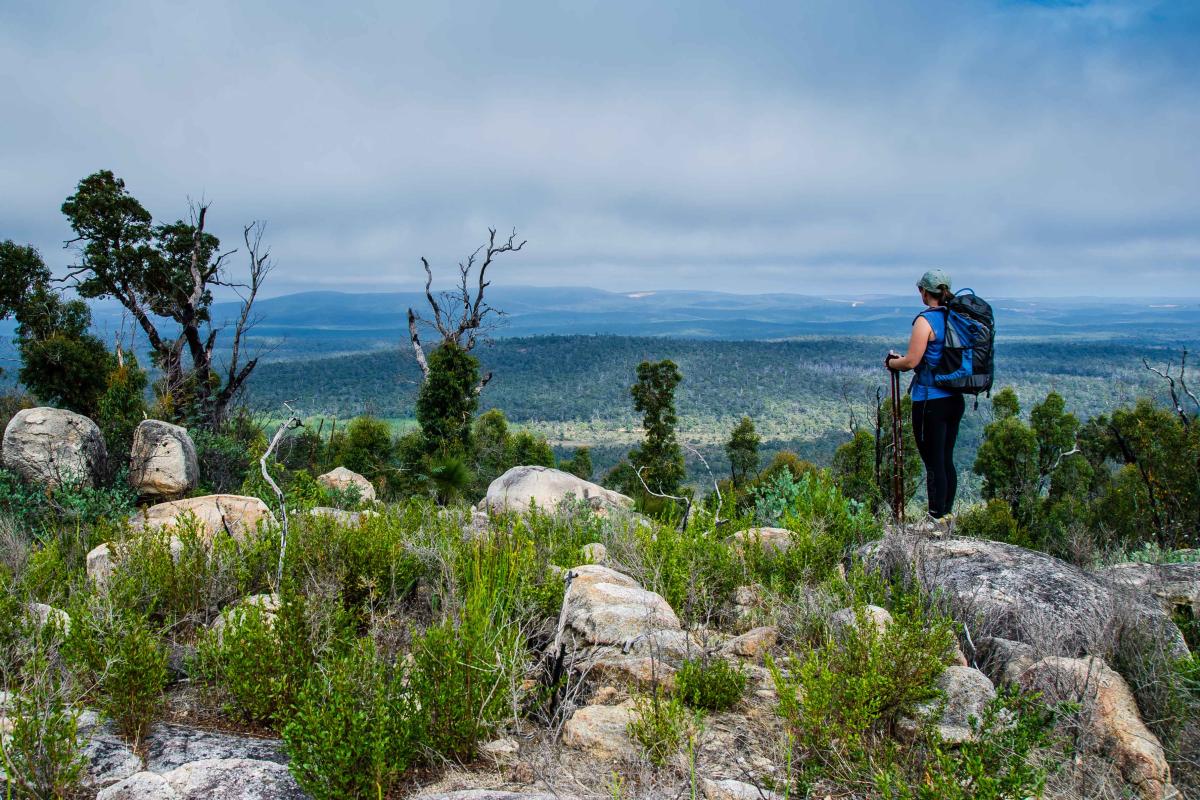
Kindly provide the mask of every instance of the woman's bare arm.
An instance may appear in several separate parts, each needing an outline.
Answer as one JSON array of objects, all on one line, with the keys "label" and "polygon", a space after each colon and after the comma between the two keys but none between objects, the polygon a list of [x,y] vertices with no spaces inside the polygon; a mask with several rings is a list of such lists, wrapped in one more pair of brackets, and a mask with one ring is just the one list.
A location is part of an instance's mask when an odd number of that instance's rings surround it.
[{"label": "woman's bare arm", "polygon": [[920,363],[925,353],[927,346],[933,335],[932,327],[922,315],[914,322],[907,352],[904,356],[891,359],[888,365],[892,370],[907,371],[912,369]]}]

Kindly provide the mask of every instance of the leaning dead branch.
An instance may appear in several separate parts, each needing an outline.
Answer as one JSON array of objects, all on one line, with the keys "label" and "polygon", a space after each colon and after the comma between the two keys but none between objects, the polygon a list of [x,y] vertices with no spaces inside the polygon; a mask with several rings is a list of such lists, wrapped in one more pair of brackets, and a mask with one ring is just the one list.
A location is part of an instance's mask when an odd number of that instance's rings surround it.
[{"label": "leaning dead branch", "polygon": [[289,404],[284,403],[290,417],[280,424],[260,460],[261,473],[277,498],[281,514],[281,541],[280,552],[276,582],[276,591],[280,590],[288,535],[288,518],[284,493],[276,483],[268,471],[267,462],[287,431],[302,427],[303,423],[299,415]]},{"label": "leaning dead branch", "polygon": [[651,489],[644,479],[642,472],[646,467],[638,467],[635,472],[643,488],[649,495],[662,499],[667,499],[682,503],[684,504],[684,513],[680,523],[680,531],[686,531],[692,505],[692,497],[678,496],[657,492]]},{"label": "leaning dead branch", "polygon": [[[1172,406],[1185,428],[1189,428],[1196,411],[1200,411],[1200,400],[1192,390],[1186,384],[1186,374],[1188,351],[1184,347],[1180,359],[1179,372],[1177,376],[1171,374],[1172,365],[1168,364],[1165,368],[1161,370],[1151,365],[1147,358],[1142,358],[1145,368],[1166,381],[1171,399]],[[1191,400],[1195,410],[1192,414],[1188,413],[1183,404],[1180,394]]]}]

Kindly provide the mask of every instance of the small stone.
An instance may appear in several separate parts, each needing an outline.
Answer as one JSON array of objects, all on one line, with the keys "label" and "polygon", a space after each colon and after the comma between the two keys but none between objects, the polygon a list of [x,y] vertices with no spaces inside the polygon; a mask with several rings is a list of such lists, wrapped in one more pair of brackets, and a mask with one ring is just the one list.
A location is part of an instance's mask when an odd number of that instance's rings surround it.
[{"label": "small stone", "polygon": [[776,645],[778,638],[778,629],[773,626],[763,626],[751,630],[731,640],[724,645],[723,650],[729,654],[752,659],[760,658]]},{"label": "small stone", "polygon": [[587,563],[594,564],[601,564],[607,560],[607,550],[605,545],[601,543],[590,543],[582,547],[582,556]]},{"label": "small stone", "polygon": [[617,706],[601,705],[591,705],[578,709],[564,725],[562,739],[564,746],[585,751],[602,760],[635,760],[638,755],[637,749],[628,736],[627,727],[633,716],[632,704],[628,701]]},{"label": "small stone", "polygon": [[[828,619],[828,623],[831,634],[836,638],[841,638],[847,631],[857,629],[858,623],[858,616],[855,608],[845,608],[833,613]],[[877,631],[882,632],[893,622],[891,614],[884,608],[868,604],[865,608],[865,617],[868,622],[874,625]]]}]

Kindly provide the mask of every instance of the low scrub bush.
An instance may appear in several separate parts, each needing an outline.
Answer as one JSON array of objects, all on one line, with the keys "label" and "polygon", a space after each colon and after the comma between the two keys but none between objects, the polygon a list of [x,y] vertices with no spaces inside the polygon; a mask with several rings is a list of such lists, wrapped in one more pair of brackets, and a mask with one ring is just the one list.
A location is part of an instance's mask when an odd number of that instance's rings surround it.
[{"label": "low scrub bush", "polygon": [[801,774],[813,777],[828,771],[840,778],[853,777],[869,759],[869,751],[882,744],[898,719],[920,702],[938,697],[937,680],[943,671],[953,644],[952,622],[923,612],[916,600],[893,610],[895,621],[881,630],[877,628],[863,606],[856,607],[855,625],[846,626],[836,639],[828,639],[808,652],[790,657],[781,665],[769,659],[767,663],[779,697],[779,710],[799,750]]},{"label": "low scrub bush", "polygon": [[314,672],[298,693],[293,712],[282,732],[289,756],[289,768],[299,785],[316,800],[339,800],[343,798],[377,798],[387,796],[407,769],[419,760],[421,714],[406,683],[403,661],[390,665],[379,659],[367,639],[349,651],[330,660],[323,668]]},{"label": "low scrub bush", "polygon": [[878,773],[874,782],[885,800],[1019,800],[1042,796],[1048,776],[1047,769],[1036,757],[1037,750],[1051,744],[1055,711],[1045,706],[1038,695],[1025,695],[1003,687],[998,696],[987,705],[981,719],[970,719],[972,739],[956,746],[947,745],[939,740],[933,730],[927,731],[927,749],[916,762],[907,765],[907,771],[896,764]]},{"label": "low scrub bush", "polygon": [[84,753],[85,739],[79,729],[80,710],[69,702],[66,680],[52,650],[39,645],[36,650],[21,666],[19,685],[10,687],[15,690],[4,713],[11,725],[8,735],[0,737],[1,766],[7,778],[8,798],[67,798],[75,795],[87,764]]},{"label": "low scrub bush", "polygon": [[633,714],[627,726],[627,732],[631,739],[638,744],[649,761],[659,767],[666,765],[675,754],[679,753],[699,725],[699,717],[690,712],[680,696],[667,696],[656,688],[651,693],[637,695],[634,699]]},{"label": "low scrub bush", "polygon": [[640,554],[644,562],[645,586],[661,594],[683,619],[690,623],[704,621],[729,600],[735,588],[746,582],[746,568],[726,540],[727,534],[714,529],[708,519],[689,526],[686,530],[665,526],[643,527],[638,530],[637,541]]},{"label": "low scrub bush", "polygon": [[730,664],[726,659],[717,657],[709,660],[689,659],[684,661],[675,675],[676,693],[689,707],[713,711],[726,710],[736,705],[743,695],[747,681],[746,673],[741,667]]},{"label": "low scrub bush", "polygon": [[73,605],[71,610],[72,624],[64,646],[67,661],[91,698],[107,717],[113,720],[121,734],[136,743],[143,738],[160,707],[168,676],[167,657],[164,646],[146,617],[115,607],[106,598],[91,596]]}]

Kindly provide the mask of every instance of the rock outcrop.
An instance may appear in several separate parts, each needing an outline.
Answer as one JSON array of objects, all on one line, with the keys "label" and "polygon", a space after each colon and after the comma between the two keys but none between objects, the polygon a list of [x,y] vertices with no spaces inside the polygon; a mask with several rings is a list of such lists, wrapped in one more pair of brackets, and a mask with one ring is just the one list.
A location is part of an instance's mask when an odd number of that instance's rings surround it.
[{"label": "rock outcrop", "polygon": [[531,503],[541,510],[547,512],[555,512],[564,501],[570,498],[587,503],[597,509],[632,509],[635,503],[631,498],[560,470],[541,466],[518,466],[510,469],[491,483],[488,489],[485,502],[488,509],[495,513],[510,511],[527,512]]},{"label": "rock outcrop", "polygon": [[195,488],[199,480],[199,468],[196,448],[187,430],[177,425],[157,420],[144,420],[135,428],[129,463],[129,484],[142,497],[169,499],[181,497]]},{"label": "rock outcrop", "polygon": [[317,483],[336,492],[346,492],[352,489],[357,490],[360,502],[374,502],[376,498],[376,492],[372,483],[362,475],[342,466],[316,477]]},{"label": "rock outcrop", "polygon": [[795,533],[789,529],[774,527],[757,527],[739,531],[731,536],[731,542],[740,550],[749,545],[760,547],[764,553],[776,553],[785,551],[791,546]]},{"label": "rock outcrop", "polygon": [[[995,688],[987,676],[978,670],[970,667],[954,665],[946,668],[938,679],[938,687],[944,695],[944,705],[937,701],[925,703],[917,709],[917,714],[932,722],[942,740],[951,744],[959,744],[973,739],[971,720],[981,721],[986,707],[996,696]],[[906,721],[901,726],[915,732],[915,721]],[[930,719],[940,706],[942,713],[935,719]]]},{"label": "rock outcrop", "polygon": [[627,733],[628,724],[634,716],[633,704],[628,701],[619,705],[591,705],[578,709],[563,726],[562,741],[568,747],[588,752],[591,756],[604,760],[636,760],[639,754],[636,746]]},{"label": "rock outcrop", "polygon": [[1159,637],[1167,648],[1180,655],[1188,653],[1179,630],[1159,606],[1143,602],[1099,578],[1051,556],[1003,543],[980,539],[953,537],[932,539],[893,534],[859,549],[866,568],[915,580],[929,593],[941,595],[951,603],[955,617],[968,623],[977,637],[997,636],[1034,645],[1039,652],[1073,656],[1104,650],[1105,645],[1131,631]]},{"label": "rock outcrop", "polygon": [[96,800],[206,800],[219,797],[231,800],[304,800],[308,797],[300,788],[285,766],[273,762],[250,759],[234,758],[230,759],[208,759],[190,762],[164,774],[145,771],[137,773],[101,791]]},{"label": "rock outcrop", "polygon": [[1140,594],[1149,601],[1158,604],[1168,615],[1185,610],[1195,618],[1200,619],[1200,563],[1149,564],[1145,563],[1124,563],[1108,567],[1094,572],[1097,576],[1118,586],[1126,587]]},{"label": "rock outcrop", "polygon": [[631,578],[608,568],[595,565],[585,565],[572,570],[574,577],[569,586],[566,601],[566,626],[587,644],[628,647],[636,641],[662,631],[681,633],[681,624],[674,611],[662,596],[643,588]]},{"label": "rock outcrop", "polygon": [[378,512],[368,509],[360,511],[350,511],[329,507],[316,507],[310,510],[310,516],[320,519],[330,519],[343,526],[353,527],[360,526],[368,519],[380,516]]},{"label": "rock outcrop", "polygon": [[[114,571],[121,545],[112,543],[102,543],[90,551],[86,557],[86,572],[89,579],[99,588],[106,588]],[[177,562],[183,552],[184,544],[178,536],[169,536],[168,547],[173,561]]]},{"label": "rock outcrop", "polygon": [[218,537],[227,535],[239,542],[243,542],[256,531],[259,524],[275,524],[276,520],[267,505],[260,498],[226,494],[216,494],[156,504],[140,511],[129,520],[132,529],[174,528],[182,524],[191,516],[198,524],[198,533],[205,542],[210,543]]},{"label": "rock outcrop", "polygon": [[1177,796],[1170,784],[1170,771],[1160,742],[1141,720],[1133,695],[1123,678],[1098,658],[1047,657],[1038,661],[1024,671],[1019,680],[1021,686],[1028,691],[1039,691],[1047,703],[1070,702],[1079,703],[1092,736],[1081,745],[1113,760],[1127,783],[1141,800],[1163,800]]},{"label": "rock outcrop", "polygon": [[20,410],[9,422],[3,436],[3,465],[28,481],[48,486],[79,485],[90,487],[98,485],[107,465],[107,453],[104,440],[99,427],[87,417],[67,410],[44,407]]}]

